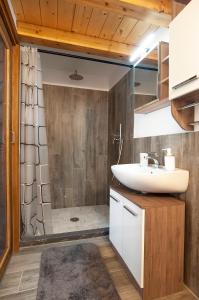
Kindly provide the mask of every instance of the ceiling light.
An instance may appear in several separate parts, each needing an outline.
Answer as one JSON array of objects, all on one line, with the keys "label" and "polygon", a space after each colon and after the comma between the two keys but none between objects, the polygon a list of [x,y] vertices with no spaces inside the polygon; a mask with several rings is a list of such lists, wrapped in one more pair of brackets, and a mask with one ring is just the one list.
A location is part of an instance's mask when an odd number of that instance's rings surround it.
[{"label": "ceiling light", "polygon": [[130,62],[134,62],[148,52],[154,47],[155,34],[153,33],[151,33],[151,34],[147,36],[145,40],[143,41],[139,47],[130,58]]}]

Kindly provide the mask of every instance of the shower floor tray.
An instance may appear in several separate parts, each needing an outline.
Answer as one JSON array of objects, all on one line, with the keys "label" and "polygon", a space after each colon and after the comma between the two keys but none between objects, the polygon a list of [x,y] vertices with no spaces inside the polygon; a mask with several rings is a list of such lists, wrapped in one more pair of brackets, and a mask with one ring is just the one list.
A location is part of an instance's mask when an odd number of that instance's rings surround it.
[{"label": "shower floor tray", "polygon": [[53,232],[54,234],[68,232],[82,231],[94,229],[105,228],[109,226],[109,209],[108,205],[97,205],[95,206],[88,206],[76,207],[56,209],[52,209],[52,218]]}]

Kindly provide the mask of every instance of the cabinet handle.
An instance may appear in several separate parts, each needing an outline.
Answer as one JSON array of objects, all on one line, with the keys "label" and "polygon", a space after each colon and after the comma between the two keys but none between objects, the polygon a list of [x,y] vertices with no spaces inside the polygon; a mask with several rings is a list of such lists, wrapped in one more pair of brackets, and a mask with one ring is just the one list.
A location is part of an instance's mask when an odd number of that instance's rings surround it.
[{"label": "cabinet handle", "polygon": [[131,214],[134,216],[138,216],[138,214],[133,211],[126,206],[123,206],[124,208],[125,209]]},{"label": "cabinet handle", "polygon": [[190,78],[185,80],[178,84],[172,87],[172,89],[177,89],[195,80],[199,78],[197,77],[199,76],[195,75],[191,77]]},{"label": "cabinet handle", "polygon": [[120,201],[112,196],[109,197],[115,201],[115,202],[119,203]]}]

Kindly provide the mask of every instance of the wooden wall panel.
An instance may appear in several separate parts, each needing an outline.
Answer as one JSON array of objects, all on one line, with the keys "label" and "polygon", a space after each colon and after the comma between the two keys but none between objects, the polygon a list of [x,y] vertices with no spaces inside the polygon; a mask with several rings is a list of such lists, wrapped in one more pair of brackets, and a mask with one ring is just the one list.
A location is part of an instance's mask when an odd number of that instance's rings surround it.
[{"label": "wooden wall panel", "polygon": [[185,194],[180,195],[181,199],[185,200],[186,205],[185,236],[185,284],[199,297],[199,244],[199,187],[198,179],[199,175],[199,132],[195,132],[191,133],[178,134],[134,139],[133,143],[132,154],[133,162],[139,162],[139,152],[147,152],[154,151],[159,153],[161,165],[163,162],[163,154],[161,149],[171,147],[176,157],[176,167],[187,169],[190,173],[190,178],[188,190]]},{"label": "wooden wall panel", "polygon": [[110,168],[110,166],[117,163],[118,158],[119,142],[114,142],[113,144],[113,139],[115,135],[119,136],[119,130],[120,122],[122,125],[122,137],[124,141],[123,144],[123,148],[120,163],[131,163],[131,149],[133,133],[134,108],[133,101],[133,70],[131,70],[110,90],[109,95],[109,151],[108,149],[109,155],[109,179],[111,182],[112,174]]},{"label": "wooden wall panel", "polygon": [[88,205],[107,204],[107,192],[108,188],[107,177],[108,135],[108,92],[90,90],[56,86],[44,85],[44,98],[46,109],[46,116],[49,151],[49,159],[51,187],[52,207],[57,208]]}]

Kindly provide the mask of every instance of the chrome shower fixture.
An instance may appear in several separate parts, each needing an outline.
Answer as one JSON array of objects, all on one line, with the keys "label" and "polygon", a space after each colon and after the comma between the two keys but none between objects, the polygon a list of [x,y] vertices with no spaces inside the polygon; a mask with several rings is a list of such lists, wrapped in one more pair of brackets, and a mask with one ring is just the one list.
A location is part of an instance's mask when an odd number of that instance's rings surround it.
[{"label": "chrome shower fixture", "polygon": [[69,78],[72,80],[77,80],[75,81],[83,80],[84,77],[82,75],[78,74],[77,70],[75,70],[73,74],[69,75]]}]

